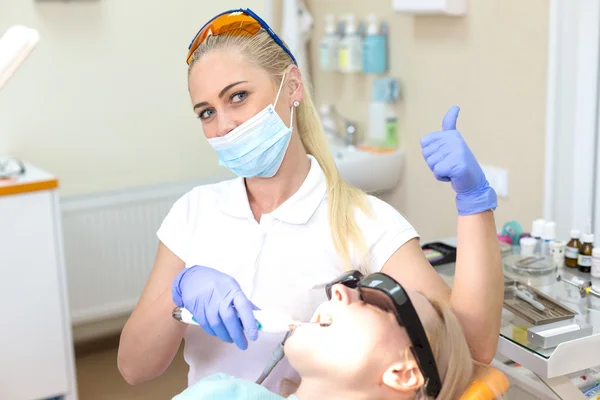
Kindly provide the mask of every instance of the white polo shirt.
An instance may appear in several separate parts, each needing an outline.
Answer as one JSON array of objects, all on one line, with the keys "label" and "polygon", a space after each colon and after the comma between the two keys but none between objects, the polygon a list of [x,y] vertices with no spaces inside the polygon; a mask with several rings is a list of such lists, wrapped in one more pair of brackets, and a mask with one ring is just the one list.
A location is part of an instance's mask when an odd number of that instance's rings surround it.
[{"label": "white polo shirt", "polygon": [[[199,265],[217,269],[235,278],[248,298],[260,308],[285,312],[300,320],[309,320],[319,304],[326,300],[323,288],[313,289],[316,285],[332,281],[343,272],[341,259],[337,254],[331,237],[325,176],[316,159],[310,155],[311,166],[307,178],[296,193],[271,213],[262,215],[260,223],[255,220],[251,211],[243,178],[239,178],[194,188],[176,202],[158,230],[158,238],[189,267]],[[259,333],[259,338],[244,351],[204,332],[199,326],[189,326],[186,331],[184,357],[189,366],[188,385],[192,384],[211,374],[223,373],[254,382],[270,361],[272,352],[284,335]],[[356,218],[370,251],[372,272],[379,271],[394,252],[409,240],[419,235],[404,217],[388,204],[372,196],[367,196],[374,215],[373,220],[357,209]],[[295,381],[299,378],[284,359],[263,384],[277,393],[282,378],[287,377]]]}]

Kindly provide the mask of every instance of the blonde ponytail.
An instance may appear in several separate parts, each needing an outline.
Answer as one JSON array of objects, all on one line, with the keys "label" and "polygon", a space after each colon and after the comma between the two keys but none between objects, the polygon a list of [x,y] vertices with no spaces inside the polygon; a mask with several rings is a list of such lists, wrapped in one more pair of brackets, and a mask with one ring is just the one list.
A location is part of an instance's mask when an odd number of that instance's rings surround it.
[{"label": "blonde ponytail", "polygon": [[[316,158],[326,177],[327,187],[327,195],[332,240],[336,250],[342,261],[342,269],[347,270],[359,268],[364,272],[368,263],[368,249],[355,218],[356,211],[361,209],[366,215],[371,215],[365,194],[360,190],[346,183],[341,177],[330,150],[311,96],[310,89],[304,84],[304,97],[297,111],[297,120],[299,135],[306,152]],[[270,36],[267,32],[262,31],[252,36],[234,35],[211,36],[193,53],[188,73],[198,59],[213,49],[228,47],[242,53],[249,62],[266,70],[271,76],[274,83],[279,84],[286,69],[292,64],[292,60],[287,54]],[[353,260],[357,260],[359,265],[353,265]]]},{"label": "blonde ponytail", "polygon": [[[357,208],[370,216],[370,211],[367,205],[365,194],[342,179],[328,144],[309,90],[305,85],[304,90],[304,99],[298,108],[298,128],[302,142],[307,153],[315,157],[322,169],[326,178],[328,193],[328,209],[333,243],[342,260],[346,270],[357,268],[364,270],[366,266],[364,260],[368,250],[359,227],[356,222],[355,213]],[[353,266],[352,259],[353,254],[359,262],[359,266]],[[351,244],[354,245],[355,253],[351,251]]]}]

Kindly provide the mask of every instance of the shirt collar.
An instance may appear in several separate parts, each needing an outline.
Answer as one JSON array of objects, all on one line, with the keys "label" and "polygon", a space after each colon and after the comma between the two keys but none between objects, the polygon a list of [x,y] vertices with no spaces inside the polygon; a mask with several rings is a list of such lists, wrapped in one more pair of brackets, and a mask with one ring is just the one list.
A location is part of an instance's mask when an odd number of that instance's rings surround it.
[{"label": "shirt collar", "polygon": [[[274,218],[283,222],[294,224],[303,224],[307,223],[317,209],[326,194],[326,181],[325,176],[318,162],[312,155],[308,155],[311,164],[309,172],[305,180],[297,192],[294,194],[270,214]],[[221,193],[219,204],[223,211],[232,216],[239,218],[253,218],[248,199],[245,185],[244,178],[238,178],[233,180],[227,188]]]}]

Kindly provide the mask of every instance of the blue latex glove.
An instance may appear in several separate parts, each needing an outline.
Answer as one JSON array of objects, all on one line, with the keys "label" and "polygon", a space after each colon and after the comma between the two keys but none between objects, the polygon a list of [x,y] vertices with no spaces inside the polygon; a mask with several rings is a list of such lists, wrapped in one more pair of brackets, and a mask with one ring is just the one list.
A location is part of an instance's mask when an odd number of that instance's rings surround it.
[{"label": "blue latex glove", "polygon": [[441,181],[450,182],[456,194],[456,204],[459,215],[470,215],[480,213],[497,207],[497,197],[495,191],[490,186],[480,166],[461,135],[456,129],[456,123],[460,108],[455,106],[449,109],[442,122],[442,131],[431,133],[421,139],[422,154],[435,177]]},{"label": "blue latex glove", "polygon": [[243,330],[253,342],[258,336],[257,324],[253,311],[256,307],[247,298],[234,278],[226,274],[211,268],[200,266],[195,266],[182,270],[172,282],[172,297],[175,304],[179,307],[184,307],[191,313],[202,328],[209,334],[229,343],[235,343],[242,351],[248,348],[248,342]]}]

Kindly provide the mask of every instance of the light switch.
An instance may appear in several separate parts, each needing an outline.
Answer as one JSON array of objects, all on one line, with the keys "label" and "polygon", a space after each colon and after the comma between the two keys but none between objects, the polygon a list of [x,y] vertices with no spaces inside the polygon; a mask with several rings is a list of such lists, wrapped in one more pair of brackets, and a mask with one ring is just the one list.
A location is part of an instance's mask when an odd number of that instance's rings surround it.
[{"label": "light switch", "polygon": [[508,171],[504,169],[488,166],[482,166],[482,169],[491,187],[493,187],[499,197],[504,198],[508,198]]}]

